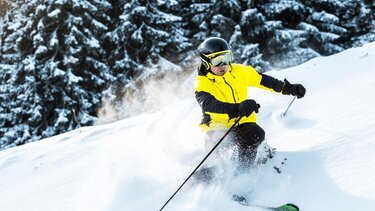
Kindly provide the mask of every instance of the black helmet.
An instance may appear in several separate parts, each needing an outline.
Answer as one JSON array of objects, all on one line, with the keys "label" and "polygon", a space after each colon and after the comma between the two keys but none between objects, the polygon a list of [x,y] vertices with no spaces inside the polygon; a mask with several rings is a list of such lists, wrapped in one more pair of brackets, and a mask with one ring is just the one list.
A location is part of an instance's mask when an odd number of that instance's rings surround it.
[{"label": "black helmet", "polygon": [[199,48],[198,46],[198,51],[203,64],[207,67],[205,68],[209,68],[211,62],[211,58],[215,57],[210,55],[219,52],[226,51],[230,51],[230,48],[228,44],[224,39],[217,37],[211,37],[206,39],[200,44]]},{"label": "black helmet", "polygon": [[207,56],[210,54],[215,53],[221,51],[230,50],[230,48],[228,44],[224,39],[217,37],[211,37],[206,39],[200,44],[200,45],[198,48],[199,53],[204,55]]}]

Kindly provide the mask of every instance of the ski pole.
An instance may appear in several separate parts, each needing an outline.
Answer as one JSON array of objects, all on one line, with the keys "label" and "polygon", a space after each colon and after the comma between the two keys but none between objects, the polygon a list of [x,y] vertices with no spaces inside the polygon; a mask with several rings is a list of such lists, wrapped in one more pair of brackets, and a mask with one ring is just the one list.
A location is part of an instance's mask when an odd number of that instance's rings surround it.
[{"label": "ski pole", "polygon": [[285,111],[285,112],[282,113],[281,116],[285,116],[287,113],[292,104],[296,98],[296,95],[292,100],[289,105]]},{"label": "ski pole", "polygon": [[225,138],[235,126],[236,125],[238,124],[242,117],[241,115],[240,117],[238,117],[234,123],[223,136],[218,142],[204,158],[199,164],[193,171],[185,180],[180,186],[174,193],[161,208],[160,211],[162,211],[164,208],[171,200],[184,185],[191,177],[203,163],[209,156],[217,147]]}]

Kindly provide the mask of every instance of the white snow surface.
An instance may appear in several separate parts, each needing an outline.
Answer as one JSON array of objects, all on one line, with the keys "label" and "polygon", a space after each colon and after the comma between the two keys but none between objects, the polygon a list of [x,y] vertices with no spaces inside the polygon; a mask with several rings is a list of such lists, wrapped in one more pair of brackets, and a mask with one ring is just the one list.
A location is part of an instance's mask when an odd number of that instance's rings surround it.
[{"label": "white snow surface", "polygon": [[[277,149],[276,158],[252,173],[236,176],[226,176],[234,167],[223,158],[220,163],[215,155],[206,162],[218,162],[224,169],[219,180],[209,185],[187,183],[163,210],[258,210],[231,201],[231,195],[237,192],[249,192],[248,199],[251,204],[277,206],[289,202],[296,204],[304,211],[361,210],[375,210],[375,93],[375,41],[358,48],[353,48],[332,56],[315,58],[301,65],[283,70],[267,72],[278,79],[287,78],[290,82],[303,84],[307,90],[306,96],[295,101],[285,117],[280,116],[293,98],[257,89],[249,89],[249,96],[261,104],[257,122],[266,132],[266,142]],[[198,125],[201,118],[201,110],[193,96],[193,83],[191,80],[191,95],[159,110],[145,113],[108,124],[82,128],[40,141],[0,151],[0,210],[8,211],[33,210],[132,210],[159,210],[206,154]],[[282,167],[282,173],[278,174],[274,171],[272,162],[276,163],[285,156],[288,160]]]}]

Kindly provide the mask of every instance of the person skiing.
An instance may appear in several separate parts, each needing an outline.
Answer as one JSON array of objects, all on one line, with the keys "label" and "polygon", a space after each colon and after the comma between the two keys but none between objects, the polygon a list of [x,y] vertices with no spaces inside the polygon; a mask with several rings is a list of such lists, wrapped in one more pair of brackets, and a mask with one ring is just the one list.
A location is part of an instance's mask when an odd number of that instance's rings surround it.
[{"label": "person skiing", "polygon": [[211,37],[204,40],[198,48],[201,61],[195,83],[195,97],[202,109],[203,117],[200,126],[205,131],[205,145],[208,150],[215,145],[217,140],[233,125],[237,118],[242,117],[239,122],[232,130],[230,134],[233,144],[238,148],[238,162],[240,169],[246,169],[253,165],[256,155],[258,147],[265,138],[265,132],[256,122],[256,112],[257,114],[261,106],[253,99],[247,99],[247,87],[255,87],[287,95],[292,95],[298,98],[304,97],[306,90],[302,84],[292,84],[287,80],[281,81],[265,74],[257,72],[252,66],[233,63],[233,54],[228,44],[224,39],[217,37]]}]

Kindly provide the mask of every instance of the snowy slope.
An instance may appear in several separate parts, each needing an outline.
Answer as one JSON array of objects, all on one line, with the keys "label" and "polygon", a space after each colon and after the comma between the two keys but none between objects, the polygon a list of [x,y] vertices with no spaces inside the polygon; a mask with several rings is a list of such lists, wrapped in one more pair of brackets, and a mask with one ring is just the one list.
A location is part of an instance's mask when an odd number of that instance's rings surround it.
[{"label": "snowy slope", "polygon": [[[262,105],[257,122],[266,130],[266,139],[269,145],[276,147],[278,152],[275,160],[284,158],[288,159],[280,174],[276,174],[270,164],[261,168],[255,179],[225,177],[219,182],[208,186],[187,184],[168,205],[164,210],[252,210],[230,201],[231,194],[236,191],[245,192],[252,189],[250,203],[275,206],[288,202],[298,204],[303,211],[330,210],[375,210],[375,158],[373,154],[375,150],[375,96],[374,92],[375,80],[375,42],[360,48],[351,49],[336,55],[314,59],[302,65],[284,70],[268,73],[280,79],[286,78],[293,83],[299,82],[305,85],[307,92],[305,98],[295,101],[286,117],[279,117],[292,98],[260,90],[250,90],[249,95]],[[157,112],[150,112],[109,124],[83,128],[41,141],[5,150],[0,152],[0,210],[143,210],[158,210],[206,154],[197,125],[201,117],[200,109],[191,93],[185,100],[169,105]],[[230,171],[232,167],[223,159],[223,167]],[[190,86],[192,94],[194,86]],[[214,162],[213,158],[207,162]]]}]

